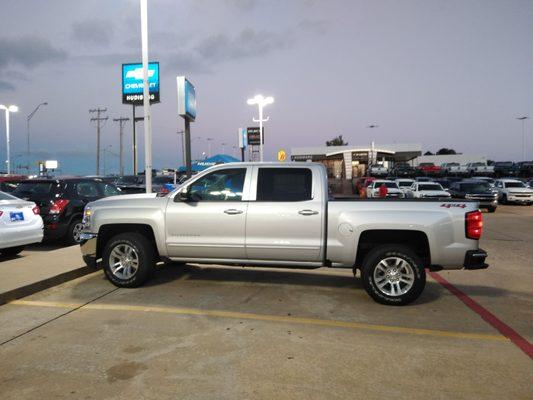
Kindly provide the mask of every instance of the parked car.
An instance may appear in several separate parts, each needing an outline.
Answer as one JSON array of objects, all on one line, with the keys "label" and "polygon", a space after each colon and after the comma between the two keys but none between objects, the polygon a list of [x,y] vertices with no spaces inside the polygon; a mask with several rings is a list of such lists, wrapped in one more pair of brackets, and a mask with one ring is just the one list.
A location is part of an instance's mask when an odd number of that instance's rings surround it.
[{"label": "parked car", "polygon": [[533,188],[533,180],[529,180],[527,183],[527,187],[532,188]]},{"label": "parked car", "polygon": [[416,171],[414,167],[413,167],[407,163],[396,163],[393,167],[390,172],[391,175],[395,177],[411,177],[415,175]]},{"label": "parked car", "polygon": [[153,195],[113,197],[89,203],[85,210],[81,250],[86,264],[95,267],[100,259],[106,277],[117,287],[138,287],[145,283],[155,271],[158,260],[235,265],[314,268],[327,267],[360,269],[364,289],[377,302],[392,305],[405,305],[417,299],[425,288],[425,269],[487,269],[485,250],[478,249],[483,227],[482,215],[475,202],[465,201],[458,207],[446,200],[387,202],[386,208],[382,202],[371,199],[359,201],[329,201],[328,196],[327,171],[323,165],[314,163],[229,163],[210,168],[197,175],[179,189],[164,197]]},{"label": "parked car", "polygon": [[83,210],[87,203],[109,196],[114,196],[122,194],[118,188],[111,184],[102,182],[98,179],[94,179],[75,177],[60,177],[51,179],[34,179],[22,181],[18,187],[11,194],[21,199],[35,202],[40,207],[40,214],[44,222],[44,240],[62,240],[68,244],[79,243]]},{"label": "parked car", "polygon": [[529,205],[533,204],[533,190],[527,187],[524,182],[516,179],[498,179],[495,183],[495,188],[498,192],[499,202],[503,204],[512,203],[517,203]]},{"label": "parked car", "polygon": [[18,175],[3,175],[5,176],[0,176],[0,191],[1,191],[5,193],[11,193],[18,185],[21,181],[27,179],[27,177],[26,176]]},{"label": "parked car", "polygon": [[[137,194],[146,192],[146,181],[144,175],[130,175],[128,176],[120,176],[116,181],[117,188],[118,186],[124,194]],[[160,175],[152,177],[152,192],[157,193],[168,193],[170,190],[169,186],[166,186],[169,184],[173,186],[174,180],[173,176],[167,176]]]},{"label": "parked car", "polygon": [[494,188],[496,180],[494,178],[481,176],[475,176],[470,179],[472,180],[481,181],[487,183],[488,183],[491,188]]},{"label": "parked car", "polygon": [[416,177],[415,180],[417,182],[432,182],[434,181],[433,178],[427,177]]},{"label": "parked car", "polygon": [[449,163],[445,163],[441,165],[444,174],[449,175],[457,175],[464,174],[462,166],[459,163],[455,162],[451,162]]},{"label": "parked car", "polygon": [[435,198],[446,199],[451,197],[449,193],[443,189],[443,188],[439,183],[433,182],[415,182],[411,187],[409,191],[409,197],[420,198]]},{"label": "parked car", "polygon": [[379,191],[380,187],[384,184],[387,188],[387,198],[403,198],[404,196],[403,192],[401,191],[396,182],[388,180],[374,180],[367,188],[367,198],[380,198]]},{"label": "parked car", "polygon": [[440,166],[438,166],[431,162],[423,162],[425,163],[420,163],[417,168],[417,171],[419,175],[428,176],[436,176],[440,175],[444,172],[443,171]]},{"label": "parked car", "polygon": [[22,200],[6,193],[0,191],[0,255],[5,256],[13,256],[21,252],[26,245],[41,242],[43,238],[43,221],[39,213],[39,207],[33,202]]},{"label": "parked car", "polygon": [[377,177],[379,176],[383,177],[388,175],[389,169],[379,162],[378,164],[374,164],[370,166],[368,170],[368,174],[371,176]]},{"label": "parked car", "polygon": [[533,161],[523,161],[517,163],[517,167],[519,171],[518,175],[524,177],[528,178],[533,176]]},{"label": "parked car", "polygon": [[493,192],[489,183],[479,180],[464,180],[464,181],[452,183],[450,187],[449,192],[452,198],[461,199],[475,200],[479,202],[479,207],[486,209],[490,212],[496,211],[498,204],[498,194]]},{"label": "parked car", "polygon": [[490,166],[485,163],[481,162],[475,162],[473,163],[469,163],[467,164],[468,172],[470,176],[483,175],[487,176],[488,175],[494,175],[494,166]]},{"label": "parked car", "polygon": [[509,177],[518,176],[520,172],[520,167],[516,164],[511,161],[504,161],[502,162],[495,162],[494,165],[494,172],[495,176],[499,178],[504,177]]},{"label": "parked car", "polygon": [[396,179],[395,182],[404,195],[404,198],[407,191],[408,191],[415,181],[413,179],[399,178],[401,179]]}]

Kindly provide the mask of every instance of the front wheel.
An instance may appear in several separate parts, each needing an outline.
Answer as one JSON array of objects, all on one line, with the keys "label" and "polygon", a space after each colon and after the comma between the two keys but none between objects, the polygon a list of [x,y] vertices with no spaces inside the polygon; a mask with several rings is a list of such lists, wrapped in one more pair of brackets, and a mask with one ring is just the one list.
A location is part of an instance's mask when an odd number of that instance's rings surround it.
[{"label": "front wheel", "polygon": [[494,213],[495,212],[497,207],[492,206],[488,208],[488,212],[490,213]]},{"label": "front wheel", "polygon": [[79,244],[81,241],[81,233],[83,229],[83,225],[81,220],[74,220],[70,224],[66,235],[64,239],[66,244],[68,245],[72,245]]},{"label": "front wheel", "polygon": [[410,303],[417,299],[425,288],[426,278],[425,270],[419,257],[410,248],[400,245],[387,245],[378,247],[373,250],[365,257],[362,267],[362,278],[365,289],[370,296],[378,303],[389,305],[405,305]]},{"label": "front wheel", "polygon": [[155,253],[153,245],[146,237],[141,234],[132,232],[117,235],[111,238],[105,247],[102,256],[102,265],[106,276],[115,286],[128,288],[139,287],[149,279],[155,268]]}]

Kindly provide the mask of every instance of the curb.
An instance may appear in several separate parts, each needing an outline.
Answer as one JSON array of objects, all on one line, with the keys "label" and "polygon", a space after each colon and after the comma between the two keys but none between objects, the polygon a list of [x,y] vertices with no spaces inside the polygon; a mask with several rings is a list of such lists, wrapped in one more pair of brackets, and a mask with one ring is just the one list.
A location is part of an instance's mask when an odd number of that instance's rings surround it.
[{"label": "curb", "polygon": [[29,284],[6,292],[0,293],[0,306],[14,300],[31,295],[38,292],[61,284],[70,281],[97,271],[96,269],[84,266],[35,282]]}]

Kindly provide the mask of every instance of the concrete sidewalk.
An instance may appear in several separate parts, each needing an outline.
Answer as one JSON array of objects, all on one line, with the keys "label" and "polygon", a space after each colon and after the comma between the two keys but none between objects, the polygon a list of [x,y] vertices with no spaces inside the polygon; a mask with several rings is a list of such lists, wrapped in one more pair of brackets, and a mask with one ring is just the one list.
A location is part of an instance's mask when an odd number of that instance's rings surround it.
[{"label": "concrete sidewalk", "polygon": [[9,258],[0,258],[0,304],[23,297],[90,273],[95,271],[86,266],[81,257],[79,245],[61,248],[44,245],[30,247],[17,257]]}]

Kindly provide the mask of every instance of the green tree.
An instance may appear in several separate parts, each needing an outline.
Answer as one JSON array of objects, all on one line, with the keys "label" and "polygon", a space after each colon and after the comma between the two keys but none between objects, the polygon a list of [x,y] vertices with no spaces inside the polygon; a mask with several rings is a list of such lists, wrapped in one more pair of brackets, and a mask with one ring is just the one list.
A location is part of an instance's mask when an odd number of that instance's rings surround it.
[{"label": "green tree", "polygon": [[348,145],[348,142],[345,142],[342,135],[340,135],[338,136],[333,138],[332,140],[326,141],[326,146],[344,146]]},{"label": "green tree", "polygon": [[452,155],[457,154],[455,150],[451,148],[441,148],[435,153],[438,155]]},{"label": "green tree", "polygon": [[428,151],[427,151],[423,154],[426,156],[430,155],[434,155],[432,152]]}]

